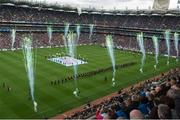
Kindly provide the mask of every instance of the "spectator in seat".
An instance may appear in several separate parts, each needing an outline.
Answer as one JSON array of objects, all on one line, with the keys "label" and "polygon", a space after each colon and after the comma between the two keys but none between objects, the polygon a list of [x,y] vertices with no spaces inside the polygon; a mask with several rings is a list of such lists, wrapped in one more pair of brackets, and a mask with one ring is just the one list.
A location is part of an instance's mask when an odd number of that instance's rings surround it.
[{"label": "spectator in seat", "polygon": [[149,114],[148,120],[149,119],[159,119],[157,109],[158,111],[158,106],[160,103],[160,102],[159,98],[155,98],[153,102],[154,106],[151,110]]},{"label": "spectator in seat", "polygon": [[[108,112],[108,118],[111,119],[116,119],[117,117],[116,113],[115,112],[115,111],[110,108],[110,110],[109,108],[107,114]],[[106,119],[107,119],[107,118],[106,117]]]},{"label": "spectator in seat", "polygon": [[120,106],[116,106],[115,111],[117,112],[115,112],[117,117],[119,118],[128,119],[128,116],[127,115]]},{"label": "spectator in seat", "polygon": [[171,87],[171,89],[169,89],[168,93],[167,91],[167,96],[173,99],[175,104],[175,109],[179,118],[180,118],[180,103],[179,105],[180,101],[180,84],[178,81],[176,84]]},{"label": "spectator in seat", "polygon": [[171,98],[167,96],[162,96],[160,99],[161,103],[164,104],[168,105],[168,107],[169,107],[171,111],[172,119],[178,119],[179,117],[177,115],[177,111],[176,113],[175,107],[174,100]]},{"label": "spectator in seat", "polygon": [[172,78],[170,82],[171,86],[175,85],[176,83],[176,79],[174,78]]},{"label": "spectator in seat", "polygon": [[163,104],[159,104],[158,107],[158,117],[161,119],[171,119],[171,112],[169,107],[168,106],[168,105]]},{"label": "spectator in seat", "polygon": [[97,109],[96,114],[96,119],[98,120],[102,120],[103,118],[102,114],[101,116],[102,108],[101,107]]},{"label": "spectator in seat", "polygon": [[154,95],[152,93],[148,93],[150,94],[147,94],[148,101],[148,105],[151,110],[154,106],[153,99],[154,101]]},{"label": "spectator in seat", "polygon": [[136,95],[132,95],[130,104],[127,106],[127,113],[128,113],[134,109],[138,109],[139,103],[139,97]]},{"label": "spectator in seat", "polygon": [[149,112],[148,108],[149,109],[148,103],[148,99],[145,97],[141,97],[140,103],[138,109],[145,115],[147,115]]},{"label": "spectator in seat", "polygon": [[135,109],[131,111],[130,114],[130,119],[144,119],[143,114],[141,113],[142,112],[136,109]]}]

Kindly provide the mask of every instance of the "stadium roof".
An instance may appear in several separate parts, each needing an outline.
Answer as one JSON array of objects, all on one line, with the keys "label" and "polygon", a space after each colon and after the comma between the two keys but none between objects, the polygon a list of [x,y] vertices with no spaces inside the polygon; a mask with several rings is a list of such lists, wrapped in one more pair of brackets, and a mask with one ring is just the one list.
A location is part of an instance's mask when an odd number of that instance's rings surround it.
[{"label": "stadium roof", "polygon": [[[90,8],[88,7],[99,9],[112,10],[116,9],[121,10],[127,10],[125,9],[132,10],[137,9],[137,8],[141,10],[143,9],[144,10],[153,9],[154,2],[155,3],[161,3],[166,2],[168,5],[168,9],[176,9],[178,5],[178,0],[1,0],[0,1],[11,1],[24,2],[39,3],[51,5],[68,6],[75,7],[86,8]],[[169,3],[167,2],[169,1]],[[161,2],[162,1],[164,2]]]},{"label": "stadium roof", "polygon": [[176,6],[178,6],[178,0],[0,0],[0,5],[7,5],[25,7],[29,7],[39,9],[53,10],[58,11],[75,12],[79,14],[83,13],[96,14],[100,14],[113,15],[111,14],[118,15],[154,15],[154,16],[158,15],[165,16],[163,15],[172,16],[180,16],[180,9]]}]

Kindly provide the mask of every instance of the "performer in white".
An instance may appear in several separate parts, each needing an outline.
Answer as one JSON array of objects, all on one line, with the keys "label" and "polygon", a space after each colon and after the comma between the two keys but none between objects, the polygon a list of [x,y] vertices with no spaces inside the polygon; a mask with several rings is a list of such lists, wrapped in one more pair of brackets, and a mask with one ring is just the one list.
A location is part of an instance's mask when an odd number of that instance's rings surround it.
[{"label": "performer in white", "polygon": [[37,112],[37,102],[35,101],[33,102],[34,106],[34,111]]},{"label": "performer in white", "polygon": [[115,84],[115,80],[116,79],[112,78],[112,86],[114,87],[116,83]]},{"label": "performer in white", "polygon": [[73,91],[73,93],[75,96],[76,97],[80,97],[78,95],[79,91],[77,87],[75,91]]},{"label": "performer in white", "polygon": [[143,73],[142,67],[141,69],[140,67],[140,72]]}]

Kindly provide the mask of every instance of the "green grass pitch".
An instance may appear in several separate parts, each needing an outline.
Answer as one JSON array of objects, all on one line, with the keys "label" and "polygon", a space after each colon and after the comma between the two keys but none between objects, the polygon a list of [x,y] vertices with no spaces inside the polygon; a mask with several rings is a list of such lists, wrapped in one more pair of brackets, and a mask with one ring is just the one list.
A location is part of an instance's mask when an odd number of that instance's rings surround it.
[{"label": "green grass pitch", "polygon": [[[115,54],[116,64],[121,64],[133,61],[137,62],[135,65],[120,69],[117,70],[116,77],[117,84],[116,87],[111,87],[112,71],[101,73],[91,77],[87,77],[82,79],[78,79],[78,86],[80,90],[80,99],[75,98],[73,94],[74,86],[73,80],[66,83],[62,85],[51,86],[49,81],[60,79],[73,74],[73,67],[66,67],[62,65],[46,60],[45,56],[49,54],[54,54],[60,51],[64,51],[64,48],[43,48],[37,50],[37,64],[35,86],[35,97],[38,104],[38,111],[36,114],[33,109],[32,101],[28,100],[28,82],[27,75],[25,70],[22,50],[14,51],[15,52],[9,51],[0,52],[0,118],[37,118],[52,117],[56,115],[86,103],[88,101],[94,100],[101,97],[109,94],[127,86],[135,83],[139,81],[144,80],[159,74],[173,68],[180,66],[180,63],[177,63],[172,57],[170,60],[170,64],[168,67],[166,64],[167,57],[159,57],[159,62],[158,69],[155,71],[153,67],[154,63],[155,63],[153,55],[147,55],[146,62],[144,68],[144,74],[139,73],[141,54],[126,52],[128,51],[115,50]],[[111,66],[111,62],[106,48],[104,48],[97,46],[79,46],[77,50],[78,54],[85,56],[88,60],[88,64],[78,65],[78,73],[86,72],[97,69]],[[5,82],[13,89],[9,93],[6,88],[3,88],[3,82]],[[108,80],[107,82],[103,81],[105,76],[107,76]]]}]

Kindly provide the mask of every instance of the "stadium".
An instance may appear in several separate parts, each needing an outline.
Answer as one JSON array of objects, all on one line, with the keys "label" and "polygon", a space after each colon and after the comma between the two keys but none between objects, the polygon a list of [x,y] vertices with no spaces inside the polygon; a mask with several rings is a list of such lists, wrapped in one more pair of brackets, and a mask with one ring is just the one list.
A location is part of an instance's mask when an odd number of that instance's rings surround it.
[{"label": "stadium", "polygon": [[0,84],[0,119],[96,119],[100,120],[105,119],[180,119],[180,61],[179,57],[180,44],[179,40],[180,28],[180,0],[114,0],[107,2],[100,0],[67,0],[66,2],[55,0],[0,0]]}]

